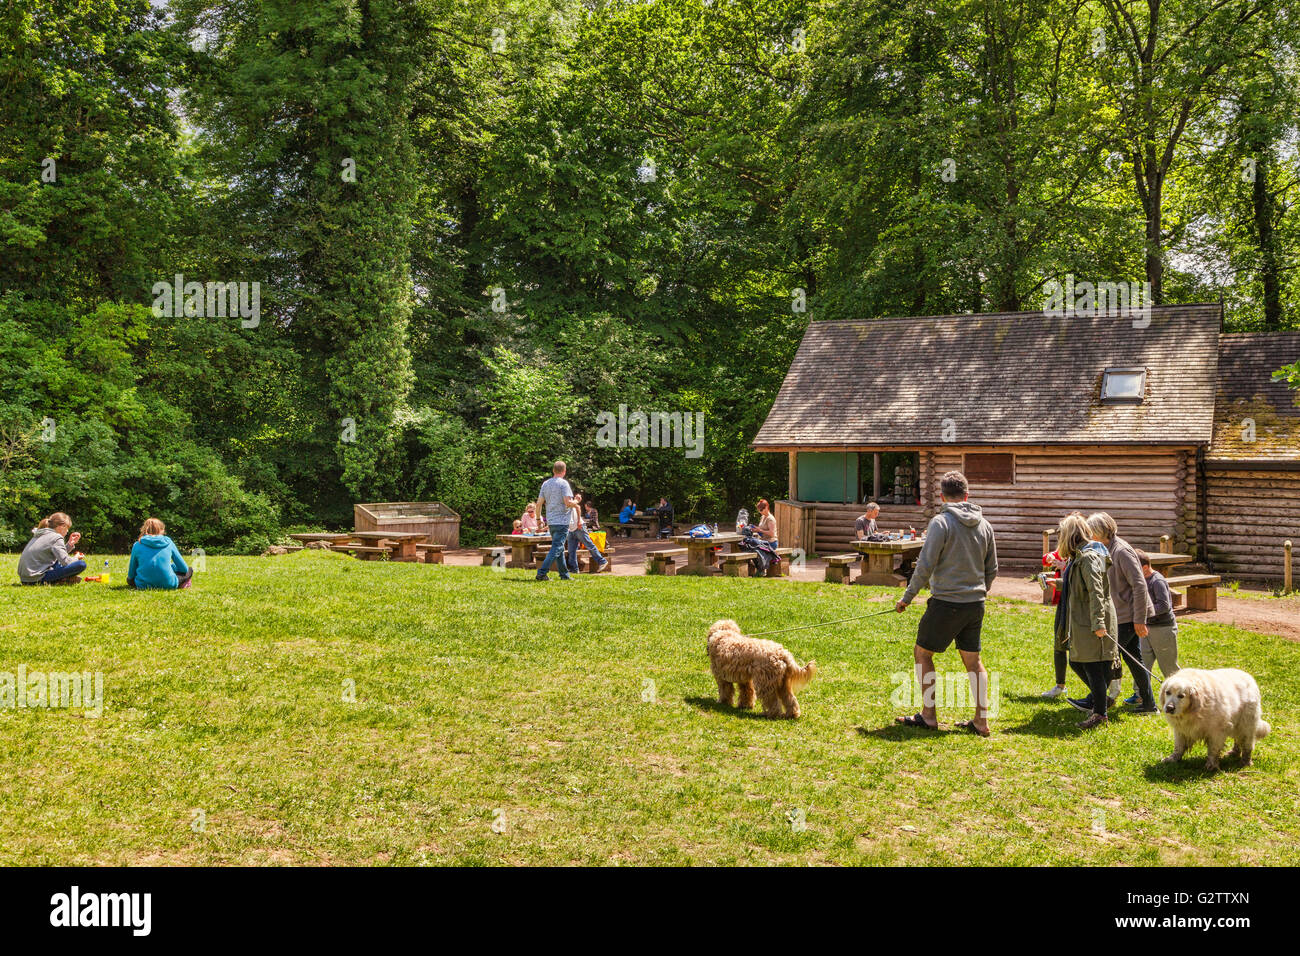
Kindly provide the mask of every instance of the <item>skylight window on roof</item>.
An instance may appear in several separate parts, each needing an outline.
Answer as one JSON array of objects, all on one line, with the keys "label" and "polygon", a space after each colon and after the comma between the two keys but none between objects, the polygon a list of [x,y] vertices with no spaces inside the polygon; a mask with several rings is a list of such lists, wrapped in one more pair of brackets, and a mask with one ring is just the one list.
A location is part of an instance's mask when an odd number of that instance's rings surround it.
[{"label": "skylight window on roof", "polygon": [[1146,369],[1139,367],[1117,367],[1106,369],[1103,375],[1101,399],[1104,403],[1143,403],[1145,392]]}]

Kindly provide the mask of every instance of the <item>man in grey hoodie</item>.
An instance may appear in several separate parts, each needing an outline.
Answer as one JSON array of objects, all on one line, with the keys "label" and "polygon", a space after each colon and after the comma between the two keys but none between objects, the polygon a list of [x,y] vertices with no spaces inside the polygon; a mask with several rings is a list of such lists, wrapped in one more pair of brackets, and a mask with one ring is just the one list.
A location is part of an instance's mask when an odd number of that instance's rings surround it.
[{"label": "man in grey hoodie", "polygon": [[968,501],[968,482],[961,472],[951,471],[941,478],[942,511],[929,522],[924,545],[909,583],[895,610],[904,612],[924,586],[932,592],[919,625],[914,653],[918,682],[922,691],[922,710],[914,716],[897,718],[899,724],[937,729],[933,654],[943,652],[955,641],[970,680],[975,708],[975,719],[957,724],[987,738],[988,734],[987,673],[980,658],[980,639],[985,599],[998,571],[994,533],[978,506]]}]

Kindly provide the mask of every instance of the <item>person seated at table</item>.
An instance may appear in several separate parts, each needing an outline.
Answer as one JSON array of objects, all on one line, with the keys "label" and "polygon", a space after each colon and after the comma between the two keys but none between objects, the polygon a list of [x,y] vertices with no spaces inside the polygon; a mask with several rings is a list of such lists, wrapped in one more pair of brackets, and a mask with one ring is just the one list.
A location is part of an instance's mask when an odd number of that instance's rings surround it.
[{"label": "person seated at table", "polygon": [[599,531],[599,513],[592,501],[586,500],[584,504],[582,518],[587,531]]},{"label": "person seated at table", "polygon": [[165,524],[160,520],[152,517],[143,522],[137,542],[132,546],[127,574],[127,584],[129,588],[142,589],[183,589],[191,586],[192,570],[187,566],[174,542],[166,534]]},{"label": "person seated at table", "polygon": [[636,513],[636,504],[630,499],[625,499],[624,504],[618,515],[619,527],[615,529],[615,534],[630,537],[631,533],[630,524]]},{"label": "person seated at table", "polygon": [[[587,548],[593,560],[597,562],[596,570],[600,571],[609,563],[597,547],[584,526],[580,505],[575,505],[569,512],[569,523],[566,544],[566,562],[570,573],[578,572],[577,550],[580,544]],[[580,502],[583,496],[579,494],[574,497]]]},{"label": "person seated at table", "polygon": [[21,553],[18,564],[18,573],[22,585],[53,584],[77,584],[81,582],[80,574],[86,570],[84,556],[80,551],[69,552],[69,548],[75,548],[81,537],[80,532],[71,532],[71,519],[66,513],[56,512],[39,522]]},{"label": "person seated at table", "polygon": [[533,534],[540,533],[542,525],[537,516],[535,503],[530,502],[526,507],[522,516],[518,523],[523,534]]},{"label": "person seated at table", "polygon": [[864,513],[855,520],[855,532],[857,540],[864,540],[877,533],[876,520],[881,512],[878,503],[871,502],[866,505]]},{"label": "person seated at table", "polygon": [[666,497],[660,497],[658,505],[654,508],[648,509],[646,513],[656,515],[660,521],[661,530],[672,527],[674,518],[674,512],[671,504]]},{"label": "person seated at table", "polygon": [[522,533],[522,521],[519,519],[515,519],[513,523],[512,533],[517,535]]},{"label": "person seated at table", "polygon": [[774,547],[778,547],[777,532],[777,522],[770,510],[770,505],[766,499],[759,499],[756,507],[760,517],[756,527],[756,534]]}]

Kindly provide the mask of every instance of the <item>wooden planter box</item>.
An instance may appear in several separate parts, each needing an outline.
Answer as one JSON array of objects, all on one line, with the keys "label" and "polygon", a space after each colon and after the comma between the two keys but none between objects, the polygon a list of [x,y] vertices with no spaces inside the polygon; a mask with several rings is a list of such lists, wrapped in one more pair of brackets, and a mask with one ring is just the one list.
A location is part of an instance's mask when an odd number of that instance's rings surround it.
[{"label": "wooden planter box", "polygon": [[359,532],[368,531],[418,532],[427,534],[429,543],[441,544],[452,549],[459,547],[460,516],[441,502],[387,502],[378,503],[354,504],[354,530]]}]

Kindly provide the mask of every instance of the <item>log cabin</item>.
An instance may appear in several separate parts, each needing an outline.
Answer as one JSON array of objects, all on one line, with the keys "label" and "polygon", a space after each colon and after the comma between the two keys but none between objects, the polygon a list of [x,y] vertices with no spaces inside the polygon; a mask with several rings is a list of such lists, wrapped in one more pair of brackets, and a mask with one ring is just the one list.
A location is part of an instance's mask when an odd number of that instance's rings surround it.
[{"label": "log cabin", "polygon": [[1108,511],[1132,544],[1155,551],[1163,538],[1232,577],[1247,580],[1280,578],[1283,538],[1300,538],[1300,414],[1296,392],[1271,379],[1272,371],[1300,355],[1300,333],[1222,335],[1221,303],[1150,307],[1148,311],[1053,315],[1038,312],[811,322],[752,448],[789,456],[788,496],[776,506],[781,543],[822,554],[845,552],[865,501],[880,503],[882,529],[922,528],[939,507],[938,479],[948,470],[961,470],[997,534],[1000,558],[1007,567],[1038,567],[1044,532],[1070,511]]}]

